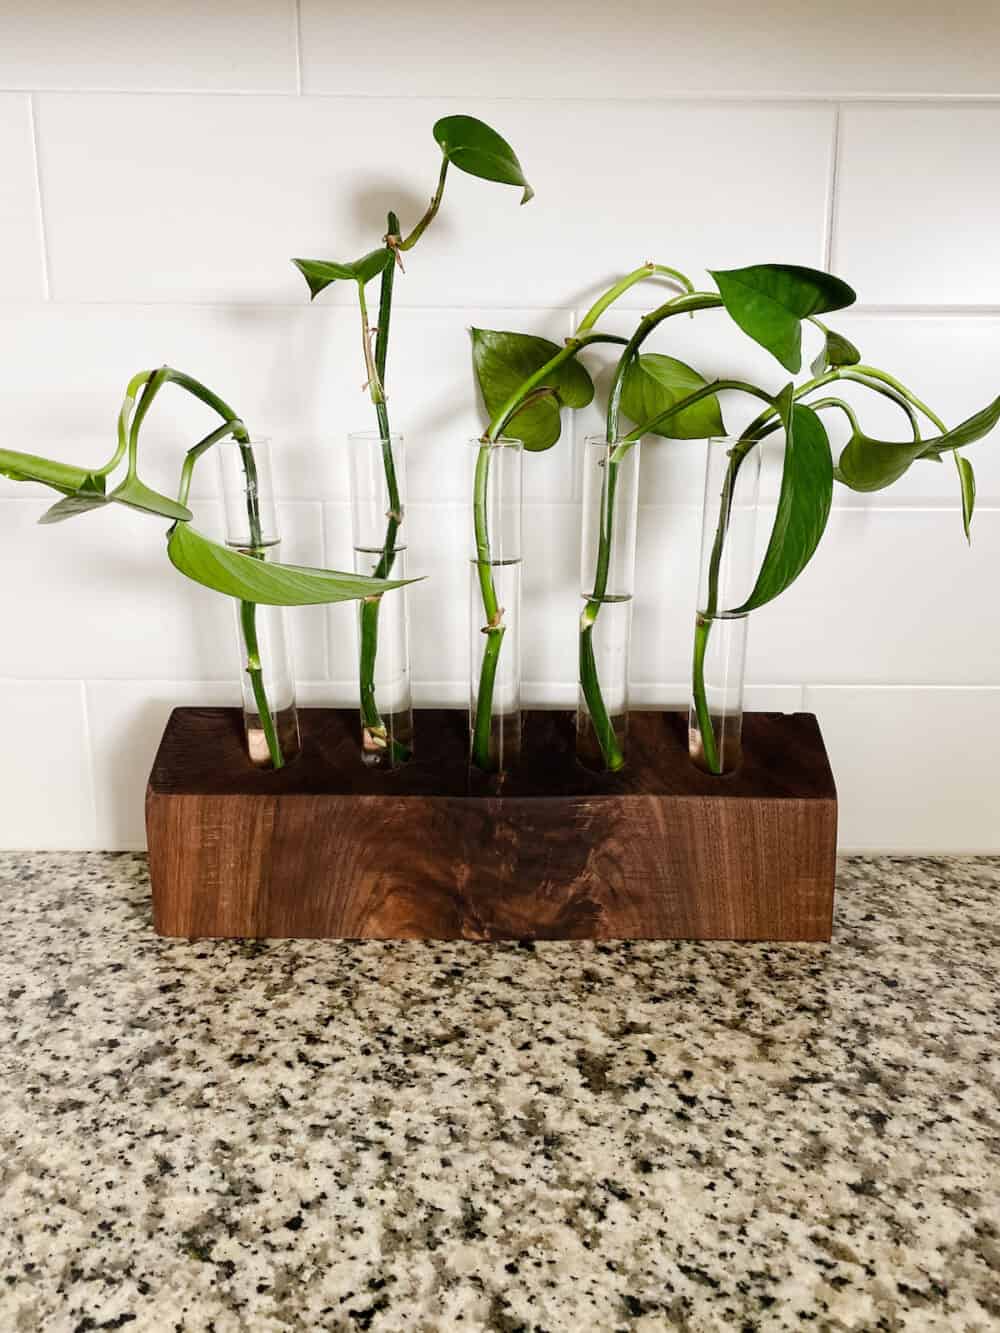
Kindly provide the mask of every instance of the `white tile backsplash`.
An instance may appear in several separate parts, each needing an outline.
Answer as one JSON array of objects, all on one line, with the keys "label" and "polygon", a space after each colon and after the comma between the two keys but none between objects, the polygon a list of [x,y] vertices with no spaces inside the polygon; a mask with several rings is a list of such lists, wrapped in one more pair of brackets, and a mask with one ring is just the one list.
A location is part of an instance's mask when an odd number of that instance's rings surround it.
[{"label": "white tile backsplash", "polygon": [[267,92],[294,92],[297,86],[296,0],[170,0],[169,5],[150,0],[105,0],[95,5],[81,5],[73,0],[46,0],[42,5],[26,0],[7,0],[0,10],[0,86],[19,88],[178,90],[249,90]]},{"label": "white tile backsplash", "polygon": [[839,843],[844,850],[916,852],[1000,852],[1000,812],[996,776],[996,743],[1000,733],[1000,689],[976,689],[892,687],[882,688],[811,686],[805,690],[805,707],[818,715],[836,779],[840,804]]},{"label": "white tile backsplash", "polygon": [[95,819],[88,725],[84,688],[79,680],[0,680],[4,714],[2,761],[0,768],[0,846],[18,849],[45,848],[73,848],[109,845],[100,841]]},{"label": "white tile backsplash", "polygon": [[32,107],[29,97],[0,92],[0,176],[4,182],[0,194],[0,300],[10,301],[42,299],[46,294],[45,260],[37,182]]},{"label": "white tile backsplash", "polygon": [[[958,514],[942,510],[881,510],[834,510],[818,553],[794,585],[773,603],[753,614],[749,633],[747,670],[755,678],[822,683],[948,683],[978,685],[993,683],[1000,658],[1000,619],[984,613],[983,592],[1000,562],[1000,513],[991,510],[977,515],[972,546],[966,544]],[[758,551],[762,557],[773,516],[762,510]]]},{"label": "white tile backsplash", "polygon": [[[339,283],[312,304],[290,256],[354,258],[382,237],[389,206],[410,227],[424,209],[439,168],[432,122],[453,110],[483,116],[511,140],[538,195],[521,209],[517,191],[451,172],[440,216],[398,276],[388,387],[393,427],[408,437],[408,573],[429,576],[408,592],[414,697],[418,703],[466,706],[470,614],[466,443],[485,423],[471,372],[470,326],[527,330],[561,341],[604,286],[648,257],[691,271],[771,260],[832,266],[858,289],[859,309],[828,320],[955,424],[1000,393],[1000,273],[995,236],[1000,199],[993,163],[1000,122],[994,66],[1000,11],[985,3],[964,7],[961,22],[934,7],[845,5],[808,17],[790,0],[751,9],[679,0],[669,15],[647,0],[622,15],[594,1],[566,16],[515,0],[501,11],[389,0],[378,11],[306,0],[80,6],[12,1],[0,15],[0,444],[89,464],[110,455],[120,394],[135,370],[168,362],[212,384],[273,447],[285,561],[352,568],[345,434],[371,427],[353,290]],[[978,477],[973,547],[963,542],[953,466],[916,465],[892,490],[860,496],[837,487],[829,531],[813,565],[779,602],[755,614],[749,633],[747,707],[818,710],[839,782],[844,847],[927,850],[998,849],[991,755],[1000,741],[1000,635],[990,611],[1000,554],[1000,434],[967,450]],[[142,786],[169,706],[237,699],[237,650],[231,608],[169,567],[158,521],[117,509],[44,530],[34,523],[52,496],[0,478],[0,579],[5,615],[0,677],[14,719],[6,732],[0,846],[142,845]],[[687,705],[705,444],[645,441],[632,657],[635,705]],[[522,653],[525,703],[571,706],[575,699],[581,439],[604,425],[599,404],[564,422],[563,439],[547,454],[526,457]],[[302,704],[354,702],[357,609],[349,604],[288,612]],[[789,376],[717,311],[666,323],[646,347],[777,391]],[[183,452],[213,424],[212,413],[168,387],[143,432],[143,474],[173,492]],[[887,403],[846,388],[871,434],[901,437],[902,417]],[[649,285],[629,291],[605,326],[625,334],[661,294]],[[215,467],[203,463],[191,495],[201,526],[219,527]],[[779,488],[779,455],[771,448],[762,475],[761,552]],[[756,409],[727,394],[726,426],[737,431]],[[613,351],[591,349],[586,361],[604,385]]]},{"label": "white tile backsplash", "polygon": [[[43,94],[37,98],[42,185],[50,217],[47,231],[52,290],[60,300],[119,301],[306,302],[305,282],[288,261],[293,256],[353,260],[384,234],[386,209],[396,207],[405,230],[423,213],[437,177],[440,154],[430,132],[437,116],[464,110],[494,124],[521,153],[538,197],[522,209],[517,191],[451,171],[440,217],[408,259],[399,281],[399,303],[429,306],[563,306],[597,275],[621,273],[651,256],[684,268],[731,267],[778,255],[790,262],[822,261],[834,112],[829,107],[801,105],[719,107],[700,104],[560,102],[547,103],[542,136],[535,104],[518,102],[265,97]],[[319,299],[349,306],[356,299],[350,285],[338,284]],[[777,191],[762,163],[795,163]],[[595,175],[594,141],[611,145]]]},{"label": "white tile backsplash", "polygon": [[996,162],[1000,123],[1000,103],[969,106],[851,106],[844,109],[841,121],[835,259],[836,270],[848,275],[864,303],[916,305],[1000,305],[1000,254],[996,242],[996,220],[1000,207],[1000,176],[988,165]]},{"label": "white tile backsplash", "polygon": [[[992,95],[997,91],[993,53],[1000,42],[1000,17],[990,0],[974,0],[957,11],[926,2],[869,4],[862,0],[844,0],[835,7],[810,6],[806,15],[799,0],[769,0],[765,6],[724,0],[673,0],[667,10],[658,0],[632,0],[626,8],[605,4],[539,7],[533,0],[509,0],[502,6],[456,6],[452,0],[389,0],[376,8],[302,0],[303,84],[307,93],[437,95],[443,85],[465,97],[502,87],[506,96],[539,99],[566,96],[631,99],[697,92],[711,97],[750,92],[764,96],[943,93]],[[382,52],[387,31],[405,59],[358,59],[358,51]]]}]

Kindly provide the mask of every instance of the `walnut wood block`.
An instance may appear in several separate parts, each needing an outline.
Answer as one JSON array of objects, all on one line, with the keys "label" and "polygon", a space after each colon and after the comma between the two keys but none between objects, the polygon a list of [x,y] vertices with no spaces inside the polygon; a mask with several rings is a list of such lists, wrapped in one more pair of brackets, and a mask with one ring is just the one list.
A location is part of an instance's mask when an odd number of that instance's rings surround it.
[{"label": "walnut wood block", "polygon": [[355,710],[301,710],[303,749],[297,760],[277,774],[252,768],[243,748],[242,714],[235,708],[178,708],[170,716],[148,785],[146,811],[156,930],[162,935],[187,937],[452,938],[655,938],[829,940],[831,928],[836,850],[836,792],[818,726],[813,715],[747,714],[744,726],[744,763],[736,774],[716,779],[696,770],[688,759],[686,715],[641,711],[631,715],[627,766],[620,775],[592,773],[575,762],[573,714],[541,711],[526,714],[522,764],[502,780],[469,773],[465,713],[423,709],[416,717],[418,759],[395,773],[376,773],[361,765]]}]

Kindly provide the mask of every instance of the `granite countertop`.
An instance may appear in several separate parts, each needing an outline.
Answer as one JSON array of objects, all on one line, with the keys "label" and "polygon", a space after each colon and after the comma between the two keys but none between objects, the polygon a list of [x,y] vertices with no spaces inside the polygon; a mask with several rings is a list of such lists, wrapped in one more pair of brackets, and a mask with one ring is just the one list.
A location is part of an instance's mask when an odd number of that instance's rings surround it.
[{"label": "granite countertop", "polygon": [[986,1330],[1000,1328],[999,859],[851,859],[841,862],[834,946],[658,943],[583,945],[163,941],[152,934],[145,859],[135,854],[0,854],[0,1329],[14,1331],[389,1330],[547,1333],[748,1330]]}]

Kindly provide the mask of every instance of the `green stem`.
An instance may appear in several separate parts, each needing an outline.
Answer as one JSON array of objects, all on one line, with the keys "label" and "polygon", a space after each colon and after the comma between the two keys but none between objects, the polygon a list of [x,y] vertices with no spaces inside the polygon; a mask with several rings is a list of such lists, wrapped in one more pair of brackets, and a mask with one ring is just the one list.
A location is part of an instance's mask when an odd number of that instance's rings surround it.
[{"label": "green stem", "polygon": [[[445,156],[442,161],[437,188],[424,215],[418,222],[405,240],[399,243],[398,249],[408,251],[417,243],[424,232],[436,216],[442,200],[449,163],[449,159]],[[390,230],[398,231],[398,227]]]},{"label": "green stem", "polygon": [[240,619],[247,656],[247,672],[249,676],[259,718],[274,769],[279,771],[284,765],[284,759],[264,685],[256,627],[256,603],[240,601]]},{"label": "green stem", "polygon": [[[365,357],[369,375],[369,393],[376,412],[388,502],[387,524],[379,559],[373,574],[379,578],[388,578],[394,566],[397,554],[397,537],[403,521],[403,513],[393,453],[385,385],[395,267],[392,263],[382,273],[374,355],[372,359],[367,307],[363,287],[359,283],[359,298],[362,314]],[[379,595],[361,601],[359,620],[359,704],[363,728],[367,738],[376,748],[387,749],[393,764],[406,762],[411,756],[410,749],[390,736],[377,702],[375,683],[381,599]],[[387,219],[387,238],[398,237],[399,223],[395,213],[389,212]]]},{"label": "green stem", "polygon": [[704,759],[709,771],[717,775],[722,773],[721,759],[708,705],[705,678],[705,661],[712,624],[718,613],[720,572],[725,541],[730,523],[737,476],[742,462],[757,441],[750,439],[741,439],[730,452],[720,500],[720,512],[708,568],[705,608],[697,611],[692,672],[692,695],[701,736]]},{"label": "green stem", "polygon": [[[256,604],[244,601],[240,605],[241,624],[247,652],[247,668],[258,713],[274,770],[284,767],[284,758],[264,684],[256,628]],[[239,447],[244,470],[246,503],[251,547],[246,553],[258,559],[265,559],[259,502],[258,477],[252,447],[249,442],[240,442]]]},{"label": "green stem", "polygon": [[710,773],[721,775],[721,765],[710,711],[708,705],[705,678],[705,660],[711,623],[699,613],[696,617],[692,674],[692,694],[705,763]]},{"label": "green stem", "polygon": [[[593,592],[581,614],[579,648],[579,681],[605,764],[611,772],[620,769],[625,763],[602,693],[593,642],[595,626],[604,598],[612,550],[615,494],[619,461],[639,436],[618,444],[621,395],[627,370],[644,342],[661,322],[674,315],[722,305],[719,298],[706,293],[695,293],[685,277],[669,269],[671,276],[679,276],[688,290],[644,316],[626,344],[617,364],[609,395],[606,430],[609,453],[602,485],[602,512]],[[600,313],[616,296],[647,274],[638,269],[599,301],[594,309]]]},{"label": "green stem", "polygon": [[478,449],[473,486],[473,522],[477,561],[477,572],[486,623],[483,630],[487,637],[479,679],[472,739],[472,762],[483,771],[491,771],[490,742],[495,681],[505,629],[493,576],[487,512],[487,502],[490,464],[494,443],[485,440]]},{"label": "green stem", "polygon": [[604,464],[602,484],[598,550],[593,587],[581,616],[579,650],[579,681],[606,767],[612,772],[623,768],[625,760],[601,691],[593,642],[596,620],[606,595],[613,544],[615,501],[619,467],[633,445],[613,447],[609,445]]},{"label": "green stem", "polygon": [[477,571],[485,619],[483,630],[487,637],[478,685],[472,743],[472,759],[477,766],[486,771],[491,767],[489,748],[496,674],[505,630],[500,620],[502,615],[493,576],[487,509],[487,499],[491,446],[500,437],[507,424],[529,402],[553,390],[543,383],[556,369],[577,354],[583,347],[596,343],[625,343],[624,339],[611,335],[586,333],[582,336],[569,339],[564,347],[537,371],[523,381],[493,416],[478,453],[474,478],[473,517],[477,556]]},{"label": "green stem", "polygon": [[[186,499],[195,463],[203,452],[224,435],[231,433],[239,443],[246,482],[246,498],[251,548],[248,553],[263,560],[262,538],[256,465],[246,428],[226,402],[196,379],[165,365],[147,376],[143,394],[131,423],[128,440],[129,474],[134,476],[141,425],[159,389],[166,383],[175,383],[216,411],[223,419],[223,427],[209,435],[187,454],[181,476],[181,490]],[[273,767],[279,770],[284,764],[284,759],[265,690],[256,629],[256,603],[240,602],[240,621],[247,654],[247,669]],[[142,377],[138,376],[130,382],[129,392]]]},{"label": "green stem", "polygon": [[694,291],[693,285],[685,275],[676,269],[654,263],[650,261],[629,273],[605,292],[594,304],[581,321],[577,329],[578,336],[590,330],[605,311],[631,287],[653,276],[663,276],[675,281],[688,295]]}]

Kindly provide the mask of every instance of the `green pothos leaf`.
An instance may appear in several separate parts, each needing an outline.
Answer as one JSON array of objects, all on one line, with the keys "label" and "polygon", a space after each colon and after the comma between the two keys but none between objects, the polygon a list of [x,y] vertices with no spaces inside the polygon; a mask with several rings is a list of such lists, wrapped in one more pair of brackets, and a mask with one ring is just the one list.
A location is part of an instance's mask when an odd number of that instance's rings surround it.
[{"label": "green pothos leaf", "polygon": [[[524,382],[561,351],[558,345],[544,338],[520,333],[472,328],[474,369],[488,414],[492,418],[505,406]],[[532,402],[513,417],[504,432],[509,437],[521,440],[526,450],[537,452],[549,449],[559,438],[561,430],[560,406],[578,408],[587,406],[593,399],[595,388],[588,372],[575,357],[562,363],[541,382],[552,391],[552,395]]]},{"label": "green pothos leaf", "polygon": [[293,263],[303,275],[314,298],[334,281],[348,279],[365,285],[394,262],[393,251],[386,246],[369,252],[354,262],[342,263],[330,261],[303,259],[292,259]]},{"label": "green pothos leaf", "polygon": [[526,204],[533,196],[534,192],[527,181],[517,157],[510,145],[501,135],[483,122],[471,116],[457,115],[443,118],[437,121],[433,128],[433,135],[447,160],[462,171],[482,179],[523,187],[522,203]]},{"label": "green pothos leaf", "polygon": [[747,334],[773,354],[787,370],[796,374],[801,367],[801,320],[814,315],[843,308],[855,302],[855,292],[839,278],[824,272],[796,265],[764,264],[728,271],[711,271],[723,303],[731,317]]},{"label": "green pothos leaf", "polygon": [[289,606],[313,605],[364,599],[419,580],[386,580],[318,568],[295,566],[259,559],[211,541],[185,523],[179,523],[171,529],[168,540],[168,555],[175,568],[195,582],[240,600],[259,604]]},{"label": "green pothos leaf", "polygon": [[832,502],[833,466],[829,440],[818,415],[810,408],[794,403],[793,387],[790,383],[774,401],[785,428],[785,450],[781,485],[774,523],[766,552],[752,592],[745,602],[731,613],[742,614],[757,609],[773,600],[789,587],[805,568],[819,544],[827,523]]},{"label": "green pothos leaf", "polygon": [[943,454],[975,442],[990,433],[1000,421],[1000,397],[949,431],[927,439],[903,442],[876,440],[856,429],[837,462],[836,478],[851,489],[860,492],[881,490],[898,480],[916,459],[940,460]]},{"label": "green pothos leaf", "polygon": [[820,352],[811,364],[811,371],[816,376],[823,374],[828,369],[859,364],[861,359],[861,352],[850,340],[835,331],[820,325],[824,335],[824,342]]},{"label": "green pothos leaf", "polygon": [[[642,355],[629,363],[623,382],[621,404],[623,412],[638,425],[655,419],[685,397],[706,385],[707,381],[694,369],[676,358],[655,353]],[[692,439],[724,436],[726,432],[717,395],[704,399],[674,416],[660,428],[648,432],[665,438]]]},{"label": "green pothos leaf", "polygon": [[956,453],[955,458],[959,476],[962,507],[963,528],[967,540],[971,542],[971,525],[975,503],[976,491],[974,471],[970,461]]},{"label": "green pothos leaf", "polygon": [[66,463],[12,450],[0,449],[0,474],[14,481],[32,481],[46,485],[68,495],[80,490],[92,475],[86,469]]}]

